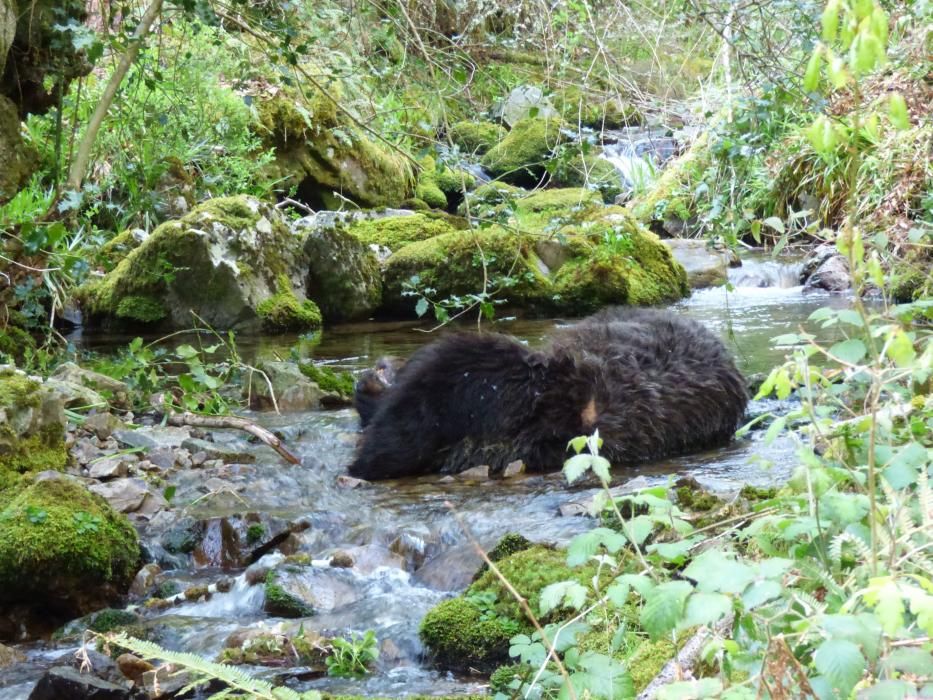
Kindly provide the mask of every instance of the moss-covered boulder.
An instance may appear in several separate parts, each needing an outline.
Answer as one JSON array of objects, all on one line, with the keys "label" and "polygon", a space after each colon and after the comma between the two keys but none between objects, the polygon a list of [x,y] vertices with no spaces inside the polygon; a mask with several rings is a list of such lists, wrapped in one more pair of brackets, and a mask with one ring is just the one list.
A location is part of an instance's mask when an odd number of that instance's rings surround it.
[{"label": "moss-covered boulder", "polygon": [[39,159],[36,150],[23,142],[18,110],[15,104],[5,96],[0,95],[0,203],[6,202],[15,194],[37,168]]},{"label": "moss-covered boulder", "polygon": [[627,100],[619,96],[607,97],[603,94],[587,92],[575,85],[560,89],[551,96],[551,101],[563,119],[568,123],[598,130],[615,129],[643,124],[644,118],[640,110]]},{"label": "moss-covered boulder", "polygon": [[585,187],[599,192],[605,202],[612,203],[622,190],[622,178],[620,173],[609,161],[594,155],[586,155],[578,154],[568,159],[558,161],[552,177],[552,183],[564,187]]},{"label": "moss-covered boulder", "polygon": [[397,206],[411,194],[414,184],[415,167],[406,157],[382,144],[372,140],[335,107],[332,101],[306,86],[306,92],[311,95],[310,102],[302,107],[303,100],[287,91],[258,104],[259,121],[256,127],[266,145],[275,149],[276,157],[271,175],[296,188],[297,197],[316,209],[339,209],[344,197],[363,207]]},{"label": "moss-covered boulder", "polygon": [[710,164],[711,158],[707,136],[703,133],[686,152],[666,165],[660,177],[648,191],[628,204],[630,210],[639,221],[649,224],[663,225],[670,230],[682,230],[684,224],[692,219],[693,192],[703,173]]},{"label": "moss-covered boulder", "polygon": [[481,185],[467,195],[462,202],[458,205],[457,212],[460,216],[486,221],[495,220],[504,212],[511,209],[515,202],[529,194],[525,189],[499,181],[493,181]]},{"label": "moss-covered boulder", "polygon": [[461,121],[450,125],[448,135],[451,141],[464,153],[483,155],[501,141],[507,134],[506,129],[500,125],[492,122],[481,122]]},{"label": "moss-covered boulder", "polygon": [[55,392],[17,370],[7,367],[0,369],[0,499],[5,490],[19,483],[22,475],[31,472],[62,469],[68,460],[64,444],[65,419],[63,398]]},{"label": "moss-covered boulder", "polygon": [[466,170],[449,168],[444,164],[438,164],[433,157],[427,156],[420,161],[421,166],[415,191],[415,199],[425,202],[432,209],[455,209],[457,205],[463,199],[464,193],[472,189],[475,184],[475,177]]},{"label": "moss-covered boulder", "polygon": [[304,218],[295,223],[294,228],[303,238],[303,255],[307,268],[306,290],[309,297],[313,298],[327,321],[342,321],[368,318],[379,305],[381,300],[382,284],[377,256],[368,245],[346,230],[345,217],[329,216],[331,212],[322,213]]},{"label": "moss-covered boulder", "polygon": [[104,607],[118,600],[128,589],[139,565],[140,551],[136,532],[125,516],[116,513],[102,498],[91,493],[79,482],[71,477],[45,473],[27,488],[0,496],[0,606],[24,604],[41,611],[49,618],[71,619]]},{"label": "moss-covered boulder", "polygon": [[[516,634],[533,629],[518,604],[493,572],[485,570],[462,596],[443,602],[427,613],[420,626],[421,639],[437,665],[452,670],[465,670],[472,667],[486,672],[507,661],[510,638]],[[589,587],[596,568],[592,565],[575,569],[566,566],[566,552],[538,544],[500,558],[497,563],[499,570],[537,614],[539,610],[541,591],[549,584],[567,580],[575,580]],[[566,612],[559,609],[546,616],[547,621],[561,620]]]},{"label": "moss-covered boulder", "polygon": [[535,186],[546,173],[545,164],[562,140],[561,129],[561,121],[557,119],[529,118],[516,123],[506,137],[487,152],[482,161],[483,167],[493,176],[509,183],[521,186]]},{"label": "moss-covered boulder", "polygon": [[365,219],[354,222],[347,231],[364,244],[382,247],[395,251],[409,244],[447,234],[454,233],[465,225],[462,221],[442,215],[438,216],[420,213],[412,215]]},{"label": "moss-covered boulder", "polygon": [[404,246],[387,259],[385,264],[383,308],[391,313],[409,315],[414,311],[415,301],[408,292],[431,288],[431,296],[438,300],[482,292],[486,280],[488,291],[509,290],[501,296],[516,306],[532,306],[541,293],[547,291],[547,279],[535,252],[532,238],[495,227],[490,229],[458,231],[437,236]]},{"label": "moss-covered boulder", "polygon": [[306,303],[302,238],[293,232],[275,208],[250,196],[213,199],[198,206],[183,218],[162,224],[108,274],[83,286],[77,293],[90,322],[143,324],[185,327],[195,322],[192,312],[216,329],[304,330],[320,326],[320,316],[315,307]]},{"label": "moss-covered boulder", "polygon": [[263,608],[267,614],[279,617],[290,618],[310,617],[315,613],[313,605],[289,590],[280,583],[278,572],[270,571],[267,576],[264,586],[264,592],[265,596]]}]

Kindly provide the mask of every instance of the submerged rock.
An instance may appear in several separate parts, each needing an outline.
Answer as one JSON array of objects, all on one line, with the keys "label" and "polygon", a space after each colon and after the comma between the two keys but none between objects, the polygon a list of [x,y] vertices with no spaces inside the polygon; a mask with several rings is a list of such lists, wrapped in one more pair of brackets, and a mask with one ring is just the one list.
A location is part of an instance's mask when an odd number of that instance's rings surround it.
[{"label": "submerged rock", "polygon": [[319,326],[321,318],[316,306],[305,298],[302,239],[290,229],[277,209],[252,197],[243,196],[217,199],[203,203],[182,218],[160,225],[141,245],[126,256],[112,272],[79,288],[78,295],[90,321],[189,326],[194,320],[192,312],[217,329],[265,327],[269,331],[304,330]]}]

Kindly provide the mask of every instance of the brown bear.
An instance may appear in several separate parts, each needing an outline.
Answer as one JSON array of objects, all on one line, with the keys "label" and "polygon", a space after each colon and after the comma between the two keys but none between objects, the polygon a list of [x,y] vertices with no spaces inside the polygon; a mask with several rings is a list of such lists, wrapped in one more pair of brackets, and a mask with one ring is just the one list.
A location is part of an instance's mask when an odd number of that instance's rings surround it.
[{"label": "brown bear", "polygon": [[744,380],[720,339],[698,322],[669,311],[615,307],[554,332],[547,346],[537,352],[505,335],[454,333],[417,350],[405,364],[390,363],[392,376],[370,394],[358,385],[357,403],[366,426],[349,474],[366,479],[387,479],[436,472],[454,473],[479,464],[488,464],[494,474],[514,460],[522,460],[530,471],[560,470],[571,438],[598,432],[603,441],[602,453],[616,468],[729,443],[749,401]]}]

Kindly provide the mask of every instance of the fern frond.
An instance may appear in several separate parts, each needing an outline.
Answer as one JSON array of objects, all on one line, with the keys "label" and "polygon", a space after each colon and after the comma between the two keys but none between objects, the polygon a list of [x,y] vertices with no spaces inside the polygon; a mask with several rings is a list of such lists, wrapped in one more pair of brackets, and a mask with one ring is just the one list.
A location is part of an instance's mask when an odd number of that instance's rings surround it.
[{"label": "fern frond", "polygon": [[220,681],[229,687],[211,696],[211,700],[218,700],[231,696],[232,692],[246,693],[246,697],[262,700],[320,700],[320,694],[316,692],[300,694],[288,688],[278,687],[274,688],[271,684],[253,677],[237,666],[218,663],[192,653],[168,650],[150,641],[136,639],[122,633],[106,637],[110,643],[128,650],[147,660],[161,660],[181,667],[200,678]]},{"label": "fern frond", "polygon": [[854,548],[856,557],[859,562],[864,564],[871,559],[871,551],[870,546],[857,536],[849,532],[844,532],[835,536],[829,549],[830,556],[837,565],[841,564],[842,558],[842,548],[845,543],[849,543]]}]

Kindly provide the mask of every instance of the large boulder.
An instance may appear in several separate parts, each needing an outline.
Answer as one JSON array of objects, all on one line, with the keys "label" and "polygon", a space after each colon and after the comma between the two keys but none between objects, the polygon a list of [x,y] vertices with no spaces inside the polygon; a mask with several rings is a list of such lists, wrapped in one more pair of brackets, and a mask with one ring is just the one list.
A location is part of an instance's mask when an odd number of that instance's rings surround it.
[{"label": "large boulder", "polygon": [[481,122],[461,121],[451,125],[448,130],[448,138],[464,153],[480,155],[484,154],[504,138],[507,133],[506,129],[500,125],[492,122]]},{"label": "large boulder", "polygon": [[535,186],[546,173],[545,164],[561,141],[561,120],[553,118],[529,118],[516,123],[506,137],[489,150],[482,159],[482,166],[493,176],[515,185],[524,186]]},{"label": "large boulder", "polygon": [[685,269],[690,287],[697,289],[715,286],[725,283],[728,277],[728,269],[738,260],[731,251],[713,248],[708,241],[701,239],[664,239],[664,244],[671,249],[674,257]]},{"label": "large boulder", "polygon": [[851,276],[848,262],[832,244],[822,244],[813,251],[804,263],[800,278],[804,286],[805,291],[822,290],[833,292],[845,291],[851,288]]},{"label": "large boulder", "polygon": [[416,304],[411,292],[425,291],[434,300],[462,298],[485,291],[510,307],[538,313],[587,313],[609,304],[655,304],[676,300],[688,294],[686,273],[659,239],[621,207],[603,207],[598,193],[583,188],[542,191],[518,200],[509,226],[446,233],[402,247],[385,262],[383,308],[393,314],[410,315]]},{"label": "large boulder", "polygon": [[339,321],[363,319],[369,317],[378,307],[381,301],[382,283],[377,257],[367,244],[347,231],[343,224],[343,219],[323,218],[320,214],[302,219],[294,224],[295,230],[304,237],[303,253],[307,263],[306,291],[319,306],[324,317],[329,321]]},{"label": "large boulder", "polygon": [[9,490],[0,496],[0,611],[19,605],[40,612],[46,621],[71,619],[113,604],[127,591],[138,568],[140,552],[136,531],[124,516],[117,513],[101,498],[91,493],[75,478],[53,472],[43,472],[30,486],[15,493]]},{"label": "large boulder", "polygon": [[65,418],[63,400],[57,393],[21,372],[9,367],[2,367],[0,371],[0,499],[5,489],[18,484],[22,474],[50,469],[57,470],[62,469],[68,460],[64,444]]},{"label": "large boulder", "polygon": [[[18,111],[15,104],[5,96],[0,95],[0,203],[7,201],[17,192],[35,170],[38,164],[38,154],[34,149],[23,142]],[[0,4],[0,12],[2,12],[2,4]]]},{"label": "large boulder", "polygon": [[259,121],[257,128],[265,143],[275,150],[274,174],[286,184],[295,186],[297,197],[316,209],[340,209],[346,198],[363,207],[397,206],[409,196],[414,187],[414,166],[406,157],[367,136],[326,97],[309,88],[310,103],[303,108],[301,100],[285,91],[258,105]]},{"label": "large boulder", "polygon": [[439,214],[409,213],[408,215],[361,219],[353,223],[347,231],[364,244],[394,251],[412,243],[428,239],[465,228],[466,224],[463,220]]},{"label": "large boulder", "polygon": [[320,326],[321,318],[318,308],[304,296],[305,271],[301,237],[292,231],[275,208],[251,196],[213,199],[198,206],[183,218],[162,224],[107,275],[82,287],[78,294],[89,320],[182,327],[204,322],[218,329],[265,329],[271,331],[302,331]]}]

